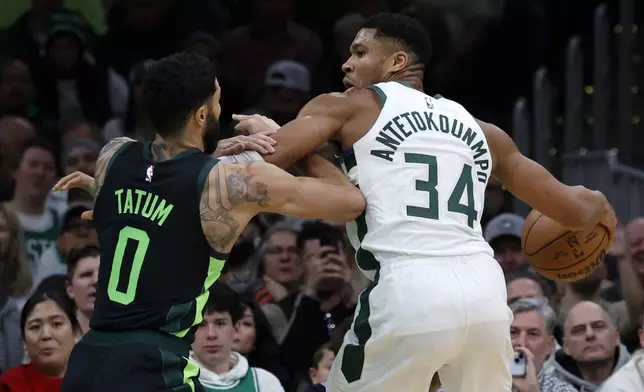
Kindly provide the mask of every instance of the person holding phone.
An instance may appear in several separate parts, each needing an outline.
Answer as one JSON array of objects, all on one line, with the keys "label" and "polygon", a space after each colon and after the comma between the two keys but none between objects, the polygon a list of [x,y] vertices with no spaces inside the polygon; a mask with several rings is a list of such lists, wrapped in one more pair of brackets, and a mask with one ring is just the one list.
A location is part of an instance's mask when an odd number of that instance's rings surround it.
[{"label": "person holding phone", "polygon": [[512,392],[578,392],[572,385],[542,371],[545,360],[551,354],[554,347],[554,338],[553,333],[556,320],[556,314],[543,298],[524,298],[513,301],[510,305],[514,318],[510,330],[512,345],[515,351],[515,356],[509,365],[512,376]]}]

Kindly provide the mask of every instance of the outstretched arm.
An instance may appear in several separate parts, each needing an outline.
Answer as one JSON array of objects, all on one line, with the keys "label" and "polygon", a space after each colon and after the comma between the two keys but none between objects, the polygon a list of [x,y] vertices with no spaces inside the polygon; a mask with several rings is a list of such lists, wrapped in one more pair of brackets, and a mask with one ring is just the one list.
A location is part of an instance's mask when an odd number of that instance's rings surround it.
[{"label": "outstretched arm", "polygon": [[573,229],[582,229],[601,223],[609,230],[611,241],[614,237],[616,222],[614,211],[603,194],[598,191],[593,191],[581,186],[568,186],[560,182],[542,166],[521,154],[512,139],[503,131],[494,125],[478,121],[484,132],[493,156],[493,169],[492,174],[511,192],[517,197],[532,207],[566,227]]},{"label": "outstretched arm", "polygon": [[279,213],[300,218],[323,218],[338,221],[347,221],[355,219],[365,208],[365,201],[360,191],[350,184],[338,185],[307,177],[295,177],[271,164],[256,162],[248,164],[227,164],[219,162],[210,172],[202,194],[200,209],[202,225],[212,247],[219,252],[229,252],[242,229],[253,216],[262,211]]}]

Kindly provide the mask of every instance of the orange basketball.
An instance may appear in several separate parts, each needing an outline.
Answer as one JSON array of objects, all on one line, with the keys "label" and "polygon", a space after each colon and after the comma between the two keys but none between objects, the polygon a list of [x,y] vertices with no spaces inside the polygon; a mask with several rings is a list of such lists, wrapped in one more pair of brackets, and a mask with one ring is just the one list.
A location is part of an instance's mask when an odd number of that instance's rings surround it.
[{"label": "orange basketball", "polygon": [[522,231],[522,246],[530,264],[537,273],[551,280],[567,282],[580,280],[591,274],[594,270],[603,265],[603,260],[606,253],[609,241],[609,236],[605,227],[598,224],[595,228],[582,231],[571,231],[536,210],[532,210],[526,219]]}]

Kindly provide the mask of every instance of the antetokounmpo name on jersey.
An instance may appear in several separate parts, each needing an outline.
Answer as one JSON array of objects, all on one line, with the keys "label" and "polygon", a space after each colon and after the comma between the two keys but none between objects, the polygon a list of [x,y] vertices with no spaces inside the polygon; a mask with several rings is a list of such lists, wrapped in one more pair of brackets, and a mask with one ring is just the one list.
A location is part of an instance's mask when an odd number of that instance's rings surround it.
[{"label": "antetokounmpo name on jersey", "polygon": [[488,175],[487,171],[490,167],[490,160],[488,151],[485,147],[484,138],[469,127],[466,128],[462,122],[443,115],[434,116],[434,112],[423,112],[413,111],[397,115],[385,125],[375,139],[387,149],[375,149],[370,152],[373,156],[393,162],[393,157],[400,144],[412,135],[418,132],[428,131],[441,132],[462,140],[474,152],[474,160],[478,169],[476,173],[479,182],[486,183]]}]

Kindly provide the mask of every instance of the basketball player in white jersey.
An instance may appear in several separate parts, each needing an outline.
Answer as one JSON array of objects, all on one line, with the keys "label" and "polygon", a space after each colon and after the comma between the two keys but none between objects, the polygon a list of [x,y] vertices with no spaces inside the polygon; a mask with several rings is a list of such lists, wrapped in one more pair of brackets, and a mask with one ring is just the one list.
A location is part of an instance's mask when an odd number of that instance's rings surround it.
[{"label": "basketball player in white jersey", "polygon": [[[328,385],[330,392],[427,392],[433,373],[438,372],[445,390],[451,392],[506,392],[512,388],[508,364],[513,356],[509,333],[512,315],[507,305],[503,273],[483,237],[480,223],[487,181],[492,175],[515,195],[531,206],[567,227],[575,230],[604,223],[613,239],[616,222],[614,212],[602,193],[579,186],[571,187],[559,182],[546,170],[520,153],[511,139],[498,127],[477,120],[458,103],[438,96],[432,97],[422,91],[423,72],[432,52],[429,38],[419,22],[401,15],[381,14],[368,19],[352,42],[350,59],[343,65],[347,93],[321,95],[307,104],[296,119],[270,136],[277,141],[275,153],[264,156],[264,160],[286,168],[328,140],[338,141],[345,151],[345,168],[353,182],[361,189],[367,201],[365,213],[348,229],[357,250],[357,264],[373,281],[373,285],[361,294],[353,325],[333,366]],[[238,128],[265,127],[262,118],[238,116],[242,121]]]}]

